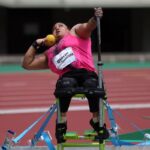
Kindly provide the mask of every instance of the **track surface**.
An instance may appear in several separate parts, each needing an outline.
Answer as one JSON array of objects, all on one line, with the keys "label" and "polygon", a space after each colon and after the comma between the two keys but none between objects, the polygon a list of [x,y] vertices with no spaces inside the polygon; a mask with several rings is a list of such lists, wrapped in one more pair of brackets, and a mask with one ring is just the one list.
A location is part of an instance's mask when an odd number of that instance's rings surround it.
[{"label": "track surface", "polygon": [[[0,144],[3,142],[7,129],[11,129],[15,131],[18,135],[45,112],[55,101],[53,94],[57,76],[49,72],[25,72],[21,73],[10,73],[8,74],[4,73],[0,74]],[[140,129],[145,129],[150,128],[150,69],[125,69],[123,70],[104,70],[103,75],[104,73],[105,86],[107,90],[108,100],[115,112],[114,113],[116,117],[117,124],[119,125],[119,133],[126,133],[136,131]],[[81,134],[87,129],[92,129],[89,125],[89,119],[91,118],[91,114],[88,112],[88,108],[87,101],[83,100],[75,100],[71,102],[70,110],[68,113],[68,130],[74,130]],[[43,121],[41,121],[35,128],[30,131],[20,143],[20,145],[26,145],[28,140],[28,139],[32,138],[34,134],[40,126]],[[56,113],[52,118],[47,127],[46,130],[49,130],[52,135],[54,144],[56,142],[54,136]],[[108,127],[110,126],[107,118],[106,120]],[[118,117],[117,113],[122,114]]]}]

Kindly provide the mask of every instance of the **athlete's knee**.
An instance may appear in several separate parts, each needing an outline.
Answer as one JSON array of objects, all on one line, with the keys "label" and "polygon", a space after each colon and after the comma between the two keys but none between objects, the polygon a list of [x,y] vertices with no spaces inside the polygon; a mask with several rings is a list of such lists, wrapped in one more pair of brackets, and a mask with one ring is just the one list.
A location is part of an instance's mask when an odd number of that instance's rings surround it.
[{"label": "athlete's knee", "polygon": [[65,88],[69,88],[77,86],[77,81],[73,78],[65,77],[63,78],[58,80],[56,86],[56,88],[60,89]]},{"label": "athlete's knee", "polygon": [[54,93],[56,97],[67,97],[69,95],[70,96],[73,94],[71,92],[72,88],[78,87],[77,86],[77,81],[73,78],[65,77],[63,78],[58,80],[56,85],[56,89]]},{"label": "athlete's knee", "polygon": [[89,78],[91,79],[87,79],[83,84],[84,87],[87,88],[97,88],[98,86],[98,80],[94,78]]},{"label": "athlete's knee", "polygon": [[99,87],[98,79],[93,78],[89,78],[91,79],[87,79],[84,83],[83,85],[85,89],[86,88],[88,92],[87,91],[86,95],[89,99],[90,98],[94,99],[98,97],[104,97],[105,93],[103,83],[102,84],[102,88]]}]

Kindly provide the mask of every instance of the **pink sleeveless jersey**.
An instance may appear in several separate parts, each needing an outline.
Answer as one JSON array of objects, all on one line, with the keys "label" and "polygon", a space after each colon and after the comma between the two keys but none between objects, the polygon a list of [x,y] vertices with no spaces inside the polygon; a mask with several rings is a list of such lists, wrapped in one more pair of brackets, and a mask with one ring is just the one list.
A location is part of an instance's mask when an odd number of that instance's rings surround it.
[{"label": "pink sleeveless jersey", "polygon": [[91,48],[91,40],[90,38],[86,39],[83,39],[70,34],[67,35],[59,41],[60,42],[56,44],[50,48],[46,51],[46,55],[48,60],[48,65],[51,70],[55,73],[56,73],[61,76],[62,75],[67,72],[71,70],[72,69],[66,66],[64,69],[61,70],[56,67],[53,60],[55,56],[68,47],[71,47],[73,51],[74,55],[76,59],[75,61],[71,63],[72,68],[76,68],[79,69],[84,68],[90,71],[95,71],[95,69],[92,55]]}]

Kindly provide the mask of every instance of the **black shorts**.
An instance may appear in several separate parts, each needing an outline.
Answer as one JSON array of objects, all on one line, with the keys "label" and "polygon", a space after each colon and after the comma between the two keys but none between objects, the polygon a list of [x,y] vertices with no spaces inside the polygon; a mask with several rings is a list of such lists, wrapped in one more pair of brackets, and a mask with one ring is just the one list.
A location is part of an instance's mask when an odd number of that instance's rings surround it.
[{"label": "black shorts", "polygon": [[[60,89],[60,87],[59,85],[62,80],[66,78],[76,79],[74,80],[77,82],[77,86],[81,87],[87,82],[85,81],[90,81],[90,79],[94,79],[95,82],[94,83],[95,89],[98,85],[98,77],[96,73],[91,71],[89,71],[85,69],[75,69],[71,71],[66,73],[59,78],[56,84],[56,87],[55,92]],[[99,108],[99,97],[94,95],[86,95],[86,96],[88,100],[90,112],[98,112]],[[59,98],[60,110],[60,111],[64,113],[67,112],[69,107],[72,96],[68,95],[64,95],[59,97],[57,98]],[[61,87],[61,88],[65,88],[66,87]]]}]

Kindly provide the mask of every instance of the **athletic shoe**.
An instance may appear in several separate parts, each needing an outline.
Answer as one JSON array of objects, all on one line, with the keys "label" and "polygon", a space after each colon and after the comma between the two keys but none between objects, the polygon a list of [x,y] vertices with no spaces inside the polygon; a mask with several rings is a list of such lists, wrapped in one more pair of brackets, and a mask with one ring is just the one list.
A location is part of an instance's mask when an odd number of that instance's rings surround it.
[{"label": "athletic shoe", "polygon": [[91,119],[90,122],[90,124],[97,133],[99,137],[99,138],[104,139],[110,138],[109,137],[109,133],[106,127],[106,124],[103,125],[103,127],[99,127],[99,122],[95,122],[97,123],[93,122],[93,119]]},{"label": "athletic shoe", "polygon": [[62,143],[66,141],[64,138],[64,134],[66,134],[67,127],[67,123],[66,122],[64,123],[56,123],[56,131],[55,135],[57,140],[57,143]]}]

